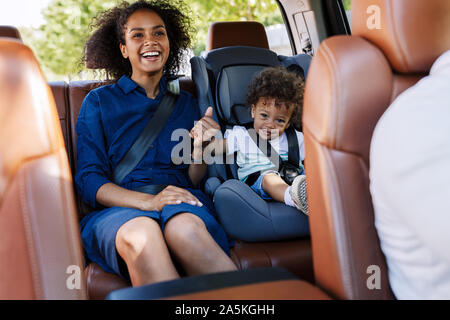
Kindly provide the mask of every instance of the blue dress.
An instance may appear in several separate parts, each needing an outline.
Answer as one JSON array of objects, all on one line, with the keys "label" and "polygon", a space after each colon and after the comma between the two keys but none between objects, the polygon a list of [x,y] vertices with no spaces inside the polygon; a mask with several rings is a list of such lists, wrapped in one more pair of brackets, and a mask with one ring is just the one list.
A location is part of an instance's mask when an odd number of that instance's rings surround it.
[{"label": "blue dress", "polygon": [[128,278],[128,273],[121,268],[123,262],[116,251],[115,239],[118,229],[129,220],[141,216],[146,216],[159,222],[162,230],[169,219],[178,213],[189,212],[201,218],[212,236],[221,248],[229,255],[229,246],[233,244],[228,240],[224,231],[215,218],[215,213],[212,201],[199,189],[194,187],[188,175],[188,164],[174,165],[171,160],[171,150],[180,142],[182,137],[172,141],[172,132],[177,129],[191,129],[200,116],[197,100],[187,92],[181,91],[176,105],[165,126],[144,157],[134,170],[126,176],[120,186],[132,190],[151,184],[161,184],[172,185],[187,189],[203,203],[202,207],[182,203],[177,205],[167,205],[160,211],[144,211],[136,209],[119,207],[106,208],[96,202],[96,193],[102,185],[112,181],[112,172],[139,135],[155,112],[168,85],[164,76],[160,82],[160,92],[155,99],[148,98],[144,89],[128,77],[123,75],[117,83],[92,90],[84,99],[76,125],[77,139],[77,172],[75,178],[76,187],[84,202],[98,210],[88,214],[81,222],[81,237],[88,259],[99,264],[106,271]]}]

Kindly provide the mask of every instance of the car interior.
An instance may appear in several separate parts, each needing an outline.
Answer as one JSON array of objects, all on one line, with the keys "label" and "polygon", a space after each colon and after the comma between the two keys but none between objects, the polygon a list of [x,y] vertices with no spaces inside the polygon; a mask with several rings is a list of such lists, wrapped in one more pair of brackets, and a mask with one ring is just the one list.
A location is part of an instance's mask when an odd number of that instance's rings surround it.
[{"label": "car interior", "polygon": [[[268,299],[290,300],[341,299],[395,299],[389,285],[387,265],[378,241],[369,186],[369,157],[371,137],[377,121],[397,96],[428,74],[432,63],[442,51],[449,34],[441,29],[450,18],[441,12],[450,12],[450,3],[446,0],[436,0],[434,6],[422,0],[360,0],[352,2],[351,31],[341,1],[313,1],[279,0],[279,4],[290,38],[294,56],[280,56],[269,49],[266,33],[261,22],[249,21],[216,22],[210,25],[205,55],[191,58],[192,74],[179,77],[180,87],[197,97],[202,114],[209,105],[214,107],[214,117],[224,130],[235,124],[246,124],[252,120],[245,107],[245,90],[253,75],[266,66],[299,66],[306,81],[302,123],[297,124],[305,135],[307,185],[309,216],[300,215],[286,220],[287,210],[294,210],[281,204],[262,200],[246,185],[236,179],[236,166],[223,164],[209,165],[205,191],[214,200],[221,224],[235,243],[230,255],[239,271],[190,277],[134,288],[121,277],[104,271],[95,263],[86,262],[80,240],[79,220],[92,210],[76,195],[72,178],[76,171],[76,121],[84,98],[90,90],[106,84],[107,80],[91,80],[47,82],[33,51],[22,42],[19,31],[11,26],[0,26],[0,236],[0,299]],[[253,233],[243,213],[274,217],[266,226],[264,237]],[[368,28],[366,8],[374,3],[380,7],[383,30]],[[66,286],[68,266],[81,266],[81,287],[75,291]],[[369,266],[380,266],[381,286],[375,289],[368,287]],[[309,219],[310,235],[298,228],[300,219]],[[304,39],[310,39],[312,53],[304,54]],[[419,16],[427,23],[415,24],[409,16]],[[424,36],[434,39],[422,45]],[[232,222],[240,219],[243,223],[238,226]]]}]

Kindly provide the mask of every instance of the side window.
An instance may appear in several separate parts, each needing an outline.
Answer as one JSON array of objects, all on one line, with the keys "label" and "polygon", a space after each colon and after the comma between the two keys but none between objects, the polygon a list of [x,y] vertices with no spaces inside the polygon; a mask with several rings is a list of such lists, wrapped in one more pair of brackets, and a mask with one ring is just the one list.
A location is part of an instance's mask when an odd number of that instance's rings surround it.
[{"label": "side window", "polygon": [[352,0],[342,0],[344,7],[346,15],[347,20],[351,30],[351,4]]},{"label": "side window", "polygon": [[283,55],[290,56],[293,54],[289,38],[287,32],[285,24],[277,24],[265,27],[270,49],[275,52],[279,55]]},{"label": "side window", "polygon": [[[103,76],[101,72],[86,69],[81,60],[85,42],[92,30],[89,25],[97,14],[114,6],[119,0],[18,0],[12,1],[0,0],[0,20],[2,24],[8,24],[18,27],[25,44],[32,48],[39,61],[48,81],[67,81],[92,79]],[[193,34],[192,48],[186,52],[186,62],[180,71],[181,74],[190,75],[190,69],[189,58],[195,55],[201,55],[204,51],[209,27],[213,22],[224,21],[257,21],[262,23],[265,27],[270,49],[280,55],[292,55],[292,50],[284,22],[276,0],[243,0],[235,1],[213,0],[183,0],[190,10],[188,14],[192,17]],[[127,2],[134,2],[137,0],[130,0]]]}]

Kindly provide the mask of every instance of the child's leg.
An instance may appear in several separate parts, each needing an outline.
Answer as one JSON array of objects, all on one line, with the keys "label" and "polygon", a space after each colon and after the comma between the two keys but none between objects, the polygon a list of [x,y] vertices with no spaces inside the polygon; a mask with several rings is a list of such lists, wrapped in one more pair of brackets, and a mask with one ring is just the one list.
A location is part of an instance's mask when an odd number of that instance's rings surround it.
[{"label": "child's leg", "polygon": [[279,202],[285,203],[285,197],[286,189],[290,186],[284,182],[284,181],[277,173],[273,172],[269,172],[264,175],[262,181],[262,189],[273,199]]},{"label": "child's leg", "polygon": [[304,175],[297,176],[294,180],[292,186],[290,186],[284,182],[277,172],[269,172],[264,175],[262,181],[261,186],[264,191],[275,200],[284,203],[289,206],[295,207],[304,213],[308,215],[308,207],[306,197],[306,183]]}]

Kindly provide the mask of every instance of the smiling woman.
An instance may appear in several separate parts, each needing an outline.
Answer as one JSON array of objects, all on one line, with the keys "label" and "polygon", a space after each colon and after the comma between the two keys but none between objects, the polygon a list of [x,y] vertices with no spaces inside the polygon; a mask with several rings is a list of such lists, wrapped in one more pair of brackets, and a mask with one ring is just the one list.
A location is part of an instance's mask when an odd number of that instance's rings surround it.
[{"label": "smiling woman", "polygon": [[[166,30],[166,26],[160,16],[154,12],[149,10],[141,10],[133,13],[129,18],[125,27],[124,33],[125,43],[120,43],[120,48],[124,59],[128,59],[133,66],[131,79],[137,83],[142,84],[146,83],[146,78],[157,76],[153,79],[158,80],[162,76],[166,62],[170,53],[169,42]],[[155,98],[158,92],[152,92],[145,87],[148,97]],[[151,85],[153,89],[159,89],[158,86]]]},{"label": "smiling woman", "polygon": [[[185,5],[164,0],[137,1],[131,5],[125,2],[101,15],[96,24],[97,30],[87,42],[85,60],[91,67],[104,70],[115,80],[114,84],[101,87],[89,92],[84,101],[76,124],[77,138],[77,170],[75,181],[83,201],[98,209],[88,214],[81,222],[83,244],[89,260],[97,263],[105,270],[130,279],[133,286],[176,278],[180,275],[172,262],[169,250],[188,275],[233,270],[237,269],[229,256],[229,244],[225,232],[216,220],[212,201],[199,189],[199,183],[206,173],[206,163],[174,165],[171,159],[171,150],[178,142],[170,140],[172,131],[178,129],[190,130],[196,121],[209,123],[208,119],[200,118],[197,100],[189,93],[182,91],[173,99],[167,89],[169,76],[177,72],[184,52],[190,43],[190,19],[179,10]],[[124,160],[140,139],[148,123],[153,124],[155,119],[163,124],[159,133],[154,133],[155,138],[136,163],[123,178],[117,179],[116,168],[123,168]],[[169,110],[165,121],[161,120],[161,110]],[[204,141],[198,138],[193,143],[201,148]],[[172,100],[170,105],[164,102]]]},{"label": "smiling woman", "polygon": [[[127,24],[129,18],[132,13],[125,3],[113,9],[105,12],[98,17],[92,27],[97,30],[86,43],[84,60],[91,68],[107,70],[108,76],[117,79],[124,74],[130,76],[132,71],[131,66],[131,61],[117,50],[112,51],[111,48],[124,47],[126,42],[127,37],[131,36],[135,37],[131,39],[133,43],[137,42],[139,38],[145,36],[145,30],[136,30],[135,26]],[[168,74],[176,74],[181,64],[186,53],[186,49],[190,47],[191,43],[192,24],[190,19],[181,12],[189,12],[184,3],[180,1],[176,2],[176,7],[181,11],[176,10],[167,2],[162,1],[160,6],[141,6],[149,10],[151,7],[153,13],[159,17],[160,23],[154,26],[160,25],[159,32],[163,29],[167,34],[166,38],[171,39],[165,69]],[[134,23],[141,23],[143,18],[143,14],[138,14]],[[133,7],[138,7],[140,6],[138,1]]]}]

